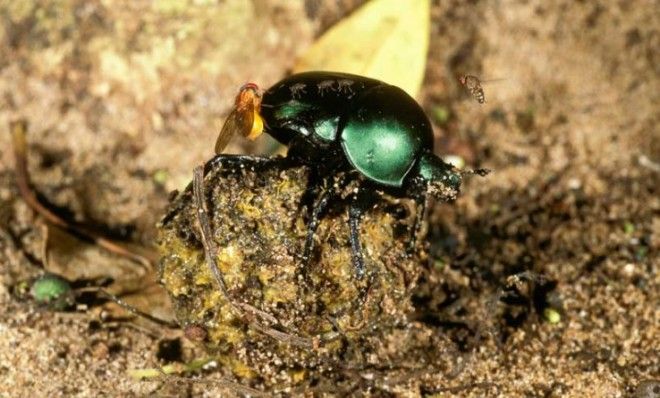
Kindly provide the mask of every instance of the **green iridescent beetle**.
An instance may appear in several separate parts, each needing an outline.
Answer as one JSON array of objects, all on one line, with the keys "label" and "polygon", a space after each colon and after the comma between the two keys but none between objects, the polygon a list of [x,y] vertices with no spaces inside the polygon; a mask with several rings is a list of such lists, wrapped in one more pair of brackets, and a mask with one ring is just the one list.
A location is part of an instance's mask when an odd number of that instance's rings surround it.
[{"label": "green iridescent beetle", "polygon": [[[452,199],[458,192],[461,181],[460,173],[433,153],[433,132],[428,118],[416,101],[401,89],[377,80],[351,74],[327,72],[308,72],[289,76],[262,93],[254,83],[244,85],[237,98],[236,107],[223,127],[216,145],[216,151],[219,155],[232,133],[239,132],[254,139],[262,129],[288,148],[287,157],[295,164],[305,164],[311,168],[316,178],[310,180],[317,186],[329,187],[338,175],[344,176],[339,185],[345,184],[353,170],[364,177],[348,208],[352,251],[357,278],[362,278],[365,271],[358,230],[361,217],[368,205],[361,194],[381,190],[396,196],[413,198],[419,204],[410,247],[414,247],[429,195]],[[302,260],[308,262],[313,249],[315,231],[324,212],[337,193],[335,189],[326,189],[316,200],[312,208]],[[236,159],[251,159],[255,158],[242,156]],[[215,159],[227,159],[225,154]]]}]

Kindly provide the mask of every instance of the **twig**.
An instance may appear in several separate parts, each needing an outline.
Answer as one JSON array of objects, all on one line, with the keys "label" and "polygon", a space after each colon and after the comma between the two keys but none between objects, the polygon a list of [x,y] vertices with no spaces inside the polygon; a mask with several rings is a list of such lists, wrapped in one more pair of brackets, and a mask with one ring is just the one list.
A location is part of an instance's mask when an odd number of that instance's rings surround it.
[{"label": "twig", "polygon": [[264,334],[273,338],[281,342],[290,344],[294,346],[310,349],[319,346],[320,340],[317,339],[316,342],[312,339],[302,337],[287,333],[268,327],[262,325],[255,321],[249,322],[249,327]]},{"label": "twig", "polygon": [[99,287],[86,287],[75,290],[77,292],[93,292],[102,294],[131,314],[144,318],[156,324],[173,329],[180,329],[179,325],[174,322],[159,318],[138,309],[131,305],[104,289]]},{"label": "twig", "polygon": [[227,379],[223,377],[217,378],[196,379],[180,376],[177,374],[194,372],[199,370],[203,370],[206,365],[214,361],[213,358],[200,359],[184,364],[171,364],[156,368],[136,369],[129,370],[128,372],[131,377],[138,380],[160,378],[177,382],[214,384],[223,387],[227,388],[235,392],[251,396],[266,397],[267,395],[263,392]]},{"label": "twig", "polygon": [[277,318],[270,314],[251,305],[246,303],[235,303],[244,310],[251,312],[274,324],[279,324],[279,320]]},{"label": "twig", "polygon": [[193,171],[193,194],[197,213],[197,217],[200,228],[201,238],[205,253],[206,260],[213,274],[215,279],[228,303],[242,315],[241,311],[236,306],[230,297],[223,277],[216,262],[215,254],[217,250],[214,243],[210,238],[212,234],[206,207],[203,183],[204,175],[204,171],[203,166],[196,166]]},{"label": "twig", "polygon": [[456,394],[462,391],[476,389],[486,389],[492,387],[497,387],[497,384],[492,382],[473,382],[451,387],[441,387],[427,392],[427,393],[434,394],[444,392],[448,392],[454,394]]},{"label": "twig", "polygon": [[49,235],[49,231],[48,226],[45,222],[41,224],[42,235],[41,256],[41,260],[45,269],[48,265],[48,251]]},{"label": "twig", "polygon": [[272,322],[282,326],[280,322],[274,317],[248,304],[242,303],[236,303],[229,294],[226,284],[216,261],[215,255],[217,248],[211,238],[212,234],[209,217],[206,208],[203,182],[204,176],[204,167],[200,165],[195,167],[193,171],[193,192],[194,200],[197,212],[197,220],[200,226],[202,244],[204,248],[206,261],[213,275],[225,298],[237,315],[247,321],[249,327],[279,341],[293,345],[306,348],[314,348],[320,342],[320,338],[307,338],[298,336],[292,333],[281,331],[268,326],[263,325],[254,319],[254,315],[249,316],[241,309],[246,309],[253,314],[258,315]]},{"label": "twig", "polygon": [[20,120],[10,123],[15,161],[15,167],[17,183],[21,196],[30,208],[52,224],[61,228],[72,234],[90,241],[95,244],[115,254],[126,257],[148,268],[152,268],[152,264],[149,259],[122,246],[118,243],[102,236],[80,225],[76,225],[63,219],[41,203],[36,195],[30,187],[30,180],[27,165],[27,148],[25,134],[26,136],[27,124],[25,120]]},{"label": "twig", "polygon": [[159,374],[163,379],[180,382],[191,383],[200,383],[213,384],[217,386],[226,388],[235,392],[250,396],[261,397],[268,397],[271,396],[259,390],[229,380],[225,378],[219,378],[193,379],[181,376],[171,374],[167,374],[161,371]]}]

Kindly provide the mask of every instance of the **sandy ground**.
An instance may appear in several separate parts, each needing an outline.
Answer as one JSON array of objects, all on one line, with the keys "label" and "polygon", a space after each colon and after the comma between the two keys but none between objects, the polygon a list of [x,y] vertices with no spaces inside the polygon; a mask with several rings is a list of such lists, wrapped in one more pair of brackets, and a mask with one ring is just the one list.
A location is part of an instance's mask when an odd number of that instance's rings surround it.
[{"label": "sandy ground", "polygon": [[[418,307],[435,315],[417,318],[457,344],[460,372],[419,376],[386,390],[365,376],[361,392],[376,395],[575,397],[660,396],[660,278],[658,274],[660,242],[660,19],[655,1],[492,1],[444,1],[434,5],[429,61],[421,101],[434,120],[438,153],[459,155],[471,166],[493,169],[488,177],[468,180],[457,203],[434,206],[429,233],[434,271],[419,285]],[[357,2],[226,1],[212,7],[209,2],[135,2],[121,6],[104,1],[0,2],[0,127],[21,116],[29,121],[29,162],[34,184],[48,202],[68,210],[70,217],[112,231],[116,236],[148,246],[155,240],[155,225],[167,206],[167,192],[186,186],[193,166],[210,157],[219,122],[230,106],[237,87],[249,80],[268,86],[283,77],[315,36],[350,10]],[[228,390],[212,382],[214,371],[195,384],[167,380],[135,381],[126,371],[202,356],[201,348],[182,338],[180,353],[162,330],[113,321],[114,311],[89,302],[90,310],[59,314],[39,309],[13,295],[18,283],[47,269],[81,281],[109,275],[116,281],[110,288],[158,314],[167,314],[167,298],[152,273],[50,228],[48,250],[44,250],[45,225],[19,198],[15,188],[9,134],[0,134],[0,337],[0,396],[216,396]],[[551,281],[540,287],[528,286],[531,302],[491,305],[493,294],[506,285],[508,276],[528,269]],[[480,106],[465,95],[455,78],[463,72],[498,80],[485,85],[487,104]],[[249,148],[237,141],[228,152],[265,152],[271,144],[263,141]],[[536,309],[557,307],[561,321],[552,324]],[[473,338],[481,323],[489,326],[483,339]]]}]

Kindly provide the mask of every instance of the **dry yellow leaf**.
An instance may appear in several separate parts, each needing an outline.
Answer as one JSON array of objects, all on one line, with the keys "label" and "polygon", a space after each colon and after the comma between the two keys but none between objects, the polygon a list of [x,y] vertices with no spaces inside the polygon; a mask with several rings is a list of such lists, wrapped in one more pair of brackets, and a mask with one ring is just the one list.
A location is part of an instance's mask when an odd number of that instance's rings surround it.
[{"label": "dry yellow leaf", "polygon": [[313,70],[338,71],[357,74],[375,78],[400,87],[414,97],[418,93],[424,76],[429,39],[430,9],[429,0],[372,0],[363,6],[350,16],[334,26],[318,39],[299,61],[293,71],[298,72]]}]

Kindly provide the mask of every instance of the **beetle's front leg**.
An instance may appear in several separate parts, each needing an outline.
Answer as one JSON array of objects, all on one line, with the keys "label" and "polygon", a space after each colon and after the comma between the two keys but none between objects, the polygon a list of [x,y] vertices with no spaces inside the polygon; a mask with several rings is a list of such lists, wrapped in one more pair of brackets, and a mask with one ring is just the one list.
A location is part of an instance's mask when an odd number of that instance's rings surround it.
[{"label": "beetle's front leg", "polygon": [[352,262],[355,268],[355,277],[359,280],[363,278],[365,271],[364,260],[359,235],[359,228],[363,212],[359,207],[352,204],[349,209],[350,240],[352,253]]},{"label": "beetle's front leg", "polygon": [[286,163],[286,159],[275,157],[276,158],[247,155],[219,154],[221,155],[216,155],[204,164],[204,174],[205,174],[212,170],[221,169],[226,170],[229,172],[236,172],[241,169],[245,169],[267,167],[277,164],[279,166],[284,166]]},{"label": "beetle's front leg", "polygon": [[410,253],[414,252],[420,237],[426,216],[428,206],[429,194],[428,196],[426,185],[421,189],[419,189],[412,195],[416,205],[416,211],[415,218],[411,233],[411,239],[408,248],[408,252]]},{"label": "beetle's front leg", "polygon": [[349,238],[351,246],[352,256],[352,262],[355,269],[355,275],[356,279],[360,280],[364,277],[365,271],[364,258],[360,238],[360,224],[367,207],[367,202],[362,188],[358,187],[356,192],[352,197],[349,209],[349,221],[350,233]]},{"label": "beetle's front leg", "polygon": [[[273,158],[262,157],[247,155],[234,155],[222,154],[215,156],[204,164],[201,173],[202,177],[212,171],[217,170],[220,172],[229,174],[234,173],[239,173],[243,170],[261,170],[273,167],[283,168],[296,166],[286,158],[277,157]],[[178,204],[170,207],[167,213],[161,221],[164,224],[169,222],[175,215],[180,213],[185,206],[188,200],[177,200]],[[193,182],[191,182],[181,194],[190,199],[194,199],[193,188]]]}]

